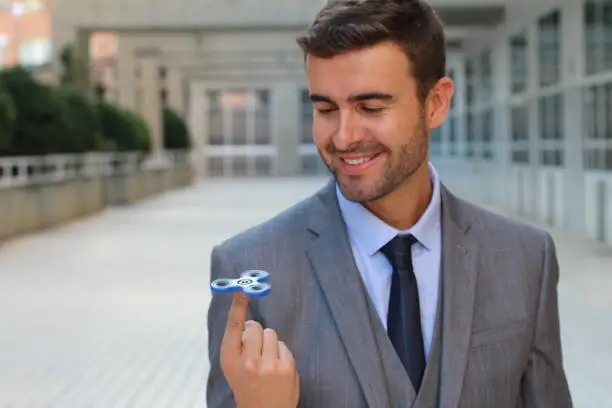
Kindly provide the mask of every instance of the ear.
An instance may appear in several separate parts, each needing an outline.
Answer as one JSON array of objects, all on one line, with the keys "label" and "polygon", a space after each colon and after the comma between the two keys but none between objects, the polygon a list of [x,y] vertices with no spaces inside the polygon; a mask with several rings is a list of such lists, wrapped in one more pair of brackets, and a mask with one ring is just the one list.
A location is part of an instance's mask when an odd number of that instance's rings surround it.
[{"label": "ear", "polygon": [[434,86],[429,93],[426,104],[426,116],[429,129],[434,129],[439,127],[444,121],[450,109],[450,103],[454,93],[454,85],[453,80],[447,77],[442,77]]}]

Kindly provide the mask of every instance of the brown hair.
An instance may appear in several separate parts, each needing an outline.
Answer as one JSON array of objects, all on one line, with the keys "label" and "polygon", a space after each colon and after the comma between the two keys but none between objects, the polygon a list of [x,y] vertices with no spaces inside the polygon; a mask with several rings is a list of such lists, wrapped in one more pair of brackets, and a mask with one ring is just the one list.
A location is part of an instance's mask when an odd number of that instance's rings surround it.
[{"label": "brown hair", "polygon": [[412,74],[418,82],[419,98],[423,102],[431,88],[446,73],[445,38],[442,23],[428,4],[421,0],[330,0],[319,12],[306,32],[296,39],[305,56],[312,55],[322,58],[332,57],[341,53],[375,45],[382,42],[391,41],[401,46],[412,66]]}]

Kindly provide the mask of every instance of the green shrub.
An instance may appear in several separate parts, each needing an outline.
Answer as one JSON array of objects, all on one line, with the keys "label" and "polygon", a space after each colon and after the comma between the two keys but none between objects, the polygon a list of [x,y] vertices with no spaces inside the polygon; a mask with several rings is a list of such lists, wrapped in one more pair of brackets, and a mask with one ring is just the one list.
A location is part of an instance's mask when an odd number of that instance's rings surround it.
[{"label": "green shrub", "polygon": [[13,141],[15,124],[16,124],[17,114],[14,102],[12,97],[4,88],[2,83],[0,81],[0,154],[4,154],[10,147]]},{"label": "green shrub", "polygon": [[27,71],[19,67],[16,67],[0,72],[0,81],[4,83],[6,91],[11,95],[17,112],[12,141],[6,148],[5,153],[15,155],[34,155],[64,153],[81,153],[92,150],[98,145],[97,139],[99,131],[95,110],[91,102],[83,96],[68,90],[40,83]]},{"label": "green shrub", "polygon": [[103,144],[106,150],[129,151],[143,151],[147,152],[151,150],[150,134],[149,129],[145,121],[136,113],[107,102],[101,101],[98,105],[103,138]]},{"label": "green shrub", "polygon": [[101,127],[98,112],[96,108],[96,104],[76,90],[64,89],[59,88],[60,96],[66,103],[70,118],[69,123],[70,131],[68,140],[70,145],[66,148],[74,152],[84,152],[96,150],[100,146],[101,140]]},{"label": "green shrub", "polygon": [[163,131],[164,149],[189,149],[191,146],[191,140],[188,127],[184,119],[173,110],[166,107],[163,111]]}]

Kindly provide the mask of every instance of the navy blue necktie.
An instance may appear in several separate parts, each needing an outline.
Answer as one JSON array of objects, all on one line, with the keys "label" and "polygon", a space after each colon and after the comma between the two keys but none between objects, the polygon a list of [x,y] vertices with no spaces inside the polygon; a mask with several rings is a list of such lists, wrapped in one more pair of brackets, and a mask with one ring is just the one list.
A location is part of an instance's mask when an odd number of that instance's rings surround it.
[{"label": "navy blue necktie", "polygon": [[420,388],[424,374],[426,363],[422,335],[418,289],[412,263],[411,247],[417,241],[412,235],[401,235],[396,237],[383,247],[381,251],[387,258],[393,267],[393,271],[388,314],[387,327],[388,335],[413,384],[414,388],[418,392]]}]

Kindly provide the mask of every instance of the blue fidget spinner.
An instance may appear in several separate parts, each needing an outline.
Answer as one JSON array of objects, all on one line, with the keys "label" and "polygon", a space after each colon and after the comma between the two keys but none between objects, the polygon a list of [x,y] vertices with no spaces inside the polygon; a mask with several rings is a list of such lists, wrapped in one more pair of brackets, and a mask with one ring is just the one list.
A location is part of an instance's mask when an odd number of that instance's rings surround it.
[{"label": "blue fidget spinner", "polygon": [[235,279],[222,278],[214,280],[211,284],[211,288],[213,292],[222,293],[233,292],[242,290],[246,294],[253,297],[262,297],[267,295],[270,291],[271,285],[265,282],[269,275],[268,272],[261,270],[247,270],[241,274],[239,278]]}]

